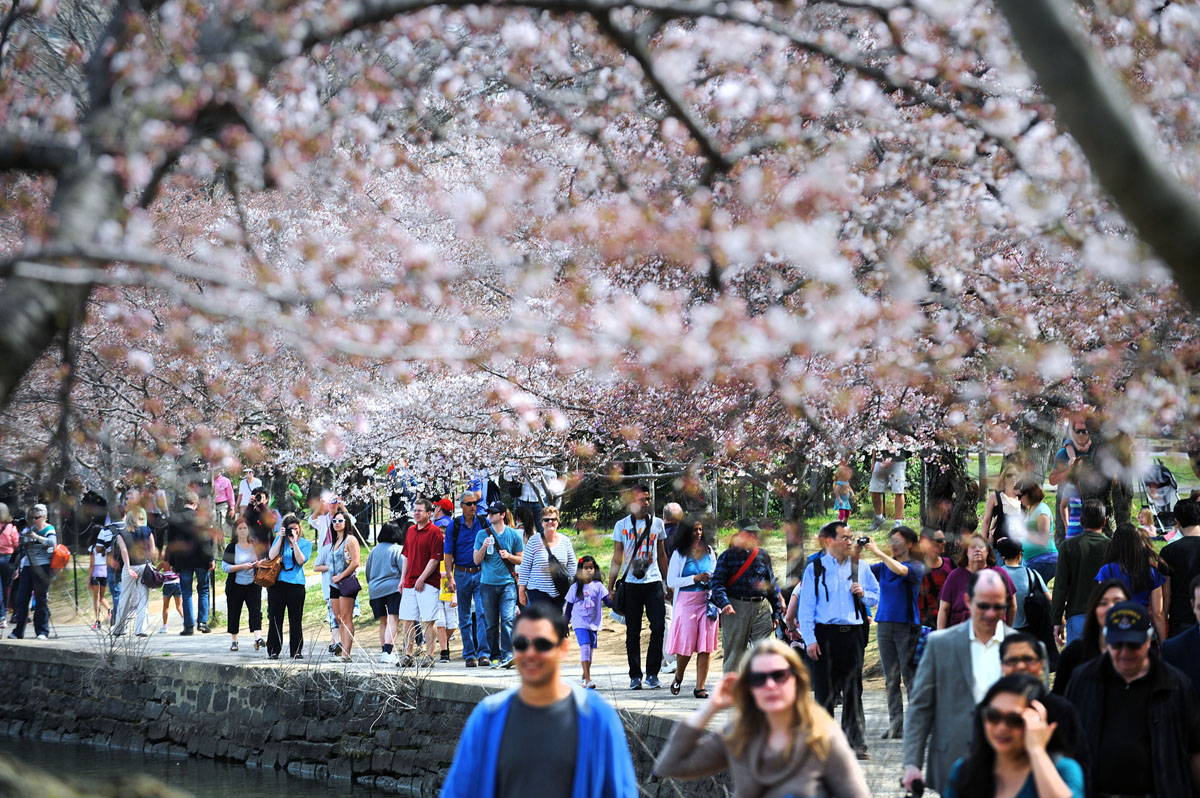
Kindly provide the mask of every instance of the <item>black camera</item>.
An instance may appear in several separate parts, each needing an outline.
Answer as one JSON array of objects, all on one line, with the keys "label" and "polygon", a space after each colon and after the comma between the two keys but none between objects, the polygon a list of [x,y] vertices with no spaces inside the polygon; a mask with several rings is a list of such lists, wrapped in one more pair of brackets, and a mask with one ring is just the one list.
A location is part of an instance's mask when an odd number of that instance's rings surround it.
[{"label": "black camera", "polygon": [[871,538],[868,536],[860,536],[856,542],[857,546],[862,547],[866,545],[871,542]]}]

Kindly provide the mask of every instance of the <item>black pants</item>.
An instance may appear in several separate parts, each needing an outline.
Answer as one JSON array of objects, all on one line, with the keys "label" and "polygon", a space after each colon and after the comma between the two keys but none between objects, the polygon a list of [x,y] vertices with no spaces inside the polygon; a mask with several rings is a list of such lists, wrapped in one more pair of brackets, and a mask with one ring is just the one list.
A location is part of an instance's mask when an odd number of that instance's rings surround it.
[{"label": "black pants", "polygon": [[305,597],[305,585],[277,582],[268,589],[268,610],[269,626],[267,642],[268,656],[278,656],[282,649],[282,628],[285,609],[288,615],[289,631],[289,647],[291,656],[295,657],[303,652],[303,612]]},{"label": "black pants", "polygon": [[[229,633],[235,635],[239,633],[240,627],[241,610],[244,604],[248,615],[248,627],[251,633],[260,633],[262,626],[261,603],[261,587],[253,582],[248,585],[238,584],[231,573],[226,581],[227,613],[228,617],[227,628]],[[303,607],[303,601],[301,601],[301,612]]]},{"label": "black pants", "polygon": [[547,603],[554,607],[561,613],[564,609],[565,602],[565,598],[557,596],[541,591],[527,588],[526,593],[526,598],[527,606],[530,606],[537,602]]},{"label": "black pants", "polygon": [[861,625],[849,625],[845,626],[817,624],[815,628],[820,655],[816,661],[811,663],[814,682],[814,698],[832,715],[834,711],[835,697],[839,691],[842,697],[842,728],[852,748],[865,747],[863,710],[862,703],[862,672],[865,643]]},{"label": "black pants", "polygon": [[13,602],[15,613],[13,634],[18,638],[23,638],[28,620],[30,600],[32,596],[36,601],[34,612],[34,623],[36,635],[49,635],[49,618],[48,589],[50,582],[50,569],[48,565],[27,565],[21,569],[15,592],[16,596]]},{"label": "black pants", "polygon": [[665,626],[665,596],[662,580],[644,584],[625,583],[627,602],[625,619],[626,623],[626,649],[630,679],[640,679],[643,675],[641,667],[641,636],[643,612],[651,625],[649,647],[646,657],[646,675],[657,677],[662,664]]}]

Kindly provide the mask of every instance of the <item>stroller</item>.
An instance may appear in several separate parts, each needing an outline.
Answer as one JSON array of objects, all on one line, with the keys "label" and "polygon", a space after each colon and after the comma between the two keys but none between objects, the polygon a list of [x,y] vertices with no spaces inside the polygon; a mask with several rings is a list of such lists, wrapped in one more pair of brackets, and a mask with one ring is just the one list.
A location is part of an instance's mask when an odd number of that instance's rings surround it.
[{"label": "stroller", "polygon": [[1173,527],[1173,512],[1178,499],[1178,483],[1171,470],[1164,465],[1161,459],[1157,459],[1142,476],[1141,483],[1144,498],[1143,509],[1149,509],[1153,516],[1156,533],[1160,536],[1165,536],[1169,530],[1168,521]]}]

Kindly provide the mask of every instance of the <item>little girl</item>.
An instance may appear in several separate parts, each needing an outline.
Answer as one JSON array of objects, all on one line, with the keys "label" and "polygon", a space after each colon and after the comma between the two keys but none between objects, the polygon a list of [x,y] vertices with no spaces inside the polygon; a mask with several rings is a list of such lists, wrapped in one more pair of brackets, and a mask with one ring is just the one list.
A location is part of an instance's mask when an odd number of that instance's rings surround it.
[{"label": "little girl", "polygon": [[162,625],[158,633],[163,634],[167,633],[167,624],[171,600],[174,596],[176,612],[182,617],[182,595],[180,579],[179,575],[173,570],[173,565],[165,557],[160,565],[164,578],[163,588]]},{"label": "little girl", "polygon": [[100,610],[102,606],[107,613],[111,609],[104,598],[107,582],[108,570],[106,556],[106,546],[98,540],[90,549],[89,576],[89,590],[92,596],[95,621],[91,628],[96,631],[100,629]]},{"label": "little girl", "polygon": [[575,581],[566,594],[567,614],[579,645],[582,668],[582,687],[595,690],[596,686],[590,677],[592,655],[598,641],[598,632],[601,627],[604,600],[609,594],[603,582],[596,579],[598,564],[592,556],[584,556],[579,561]]},{"label": "little girl", "polygon": [[838,521],[845,523],[849,518],[852,510],[851,501],[855,494],[850,485],[850,481],[852,474],[850,468],[845,462],[838,466],[836,474],[837,480],[834,484],[833,491],[835,501],[834,506],[838,513]]}]

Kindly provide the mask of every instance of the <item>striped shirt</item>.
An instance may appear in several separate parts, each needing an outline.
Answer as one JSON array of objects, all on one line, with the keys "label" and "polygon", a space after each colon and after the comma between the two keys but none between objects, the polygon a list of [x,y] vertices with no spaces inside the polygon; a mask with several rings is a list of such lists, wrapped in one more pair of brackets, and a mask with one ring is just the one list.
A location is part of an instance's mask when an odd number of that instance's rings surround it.
[{"label": "striped shirt", "polygon": [[[541,534],[534,534],[529,540],[524,552],[523,558],[518,570],[518,584],[554,596],[558,595],[549,571],[549,561]],[[560,533],[551,551],[559,562],[565,566],[569,578],[573,581],[577,566],[576,558],[572,542],[566,535]]]}]

